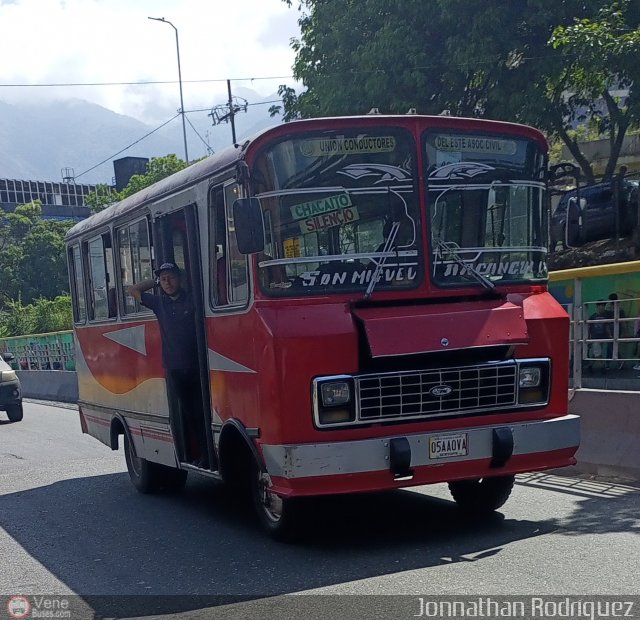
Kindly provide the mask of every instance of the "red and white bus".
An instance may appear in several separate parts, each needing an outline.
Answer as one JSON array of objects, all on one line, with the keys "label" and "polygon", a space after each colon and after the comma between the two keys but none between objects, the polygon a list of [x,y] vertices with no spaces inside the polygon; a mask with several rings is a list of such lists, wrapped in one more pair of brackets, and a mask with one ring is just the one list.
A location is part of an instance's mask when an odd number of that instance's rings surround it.
[{"label": "red and white bus", "polygon": [[[572,465],[579,442],[579,418],[568,414],[568,316],[547,291],[547,142],[537,130],[516,124],[450,117],[371,115],[307,120],[283,124],[199,162],[77,224],[66,236],[73,298],[81,428],[115,450],[123,436],[129,475],[141,492],[182,487],[189,469],[251,488],[262,524],[277,538],[292,533],[301,497],[360,492],[447,482],[456,502],[466,509],[486,511],[500,507],[510,494],[515,474]],[[204,470],[189,464],[171,430],[158,325],[154,315],[127,294],[128,287],[147,278],[166,260],[183,268],[196,310],[204,433],[212,466]]]}]

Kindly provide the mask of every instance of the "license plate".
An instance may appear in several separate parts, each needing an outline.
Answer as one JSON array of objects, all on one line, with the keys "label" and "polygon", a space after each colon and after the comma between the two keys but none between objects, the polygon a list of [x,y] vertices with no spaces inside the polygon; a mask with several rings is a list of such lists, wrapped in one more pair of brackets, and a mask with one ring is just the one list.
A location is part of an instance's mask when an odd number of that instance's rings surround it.
[{"label": "license plate", "polygon": [[457,434],[452,434],[433,436],[429,437],[429,459],[445,458],[457,456],[466,456],[469,452],[469,444],[468,433],[461,433]]}]

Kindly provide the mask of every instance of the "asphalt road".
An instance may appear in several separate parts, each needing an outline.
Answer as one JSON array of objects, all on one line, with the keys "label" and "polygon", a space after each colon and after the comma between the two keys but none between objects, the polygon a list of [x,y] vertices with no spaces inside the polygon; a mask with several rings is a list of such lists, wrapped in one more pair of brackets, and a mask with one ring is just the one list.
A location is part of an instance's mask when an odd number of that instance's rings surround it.
[{"label": "asphalt road", "polygon": [[[16,594],[80,595],[82,604],[103,616],[140,616],[184,612],[224,604],[229,618],[287,616],[273,611],[284,594],[328,594],[409,595],[418,613],[418,597],[448,595],[638,595],[640,587],[640,488],[597,480],[546,474],[520,475],[511,498],[500,512],[481,522],[462,517],[443,485],[373,495],[314,501],[310,533],[299,545],[276,544],[260,531],[248,505],[232,497],[220,484],[191,475],[186,491],[179,496],[142,496],[129,483],[122,452],[113,452],[92,438],[81,434],[77,410],[25,402],[25,420],[11,425],[0,413],[0,597]],[[345,600],[358,607],[360,597],[284,597],[297,608],[290,617],[315,617],[301,608],[322,601],[323,617],[357,617],[345,608]],[[241,603],[232,596],[254,599]],[[368,618],[390,616],[367,613]]]}]

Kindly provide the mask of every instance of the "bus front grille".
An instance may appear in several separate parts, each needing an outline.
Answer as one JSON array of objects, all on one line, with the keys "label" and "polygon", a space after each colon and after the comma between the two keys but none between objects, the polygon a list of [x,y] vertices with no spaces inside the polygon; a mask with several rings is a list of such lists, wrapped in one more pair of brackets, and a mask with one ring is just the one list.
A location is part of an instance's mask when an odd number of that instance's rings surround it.
[{"label": "bus front grille", "polygon": [[517,367],[515,363],[503,362],[494,364],[430,370],[380,374],[356,377],[356,389],[358,408],[358,418],[362,421],[368,421],[443,416],[510,408],[516,404],[517,392]]}]

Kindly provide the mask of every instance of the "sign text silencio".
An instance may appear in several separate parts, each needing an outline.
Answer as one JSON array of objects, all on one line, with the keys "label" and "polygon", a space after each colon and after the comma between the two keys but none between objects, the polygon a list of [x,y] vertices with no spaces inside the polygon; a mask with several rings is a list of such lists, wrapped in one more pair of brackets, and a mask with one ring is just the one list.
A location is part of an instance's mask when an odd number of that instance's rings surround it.
[{"label": "sign text silencio", "polygon": [[358,210],[353,205],[349,194],[345,193],[324,197],[316,200],[294,205],[290,209],[293,219],[299,221],[300,229],[302,234],[320,231],[336,226],[348,224],[358,220],[359,216]]}]

